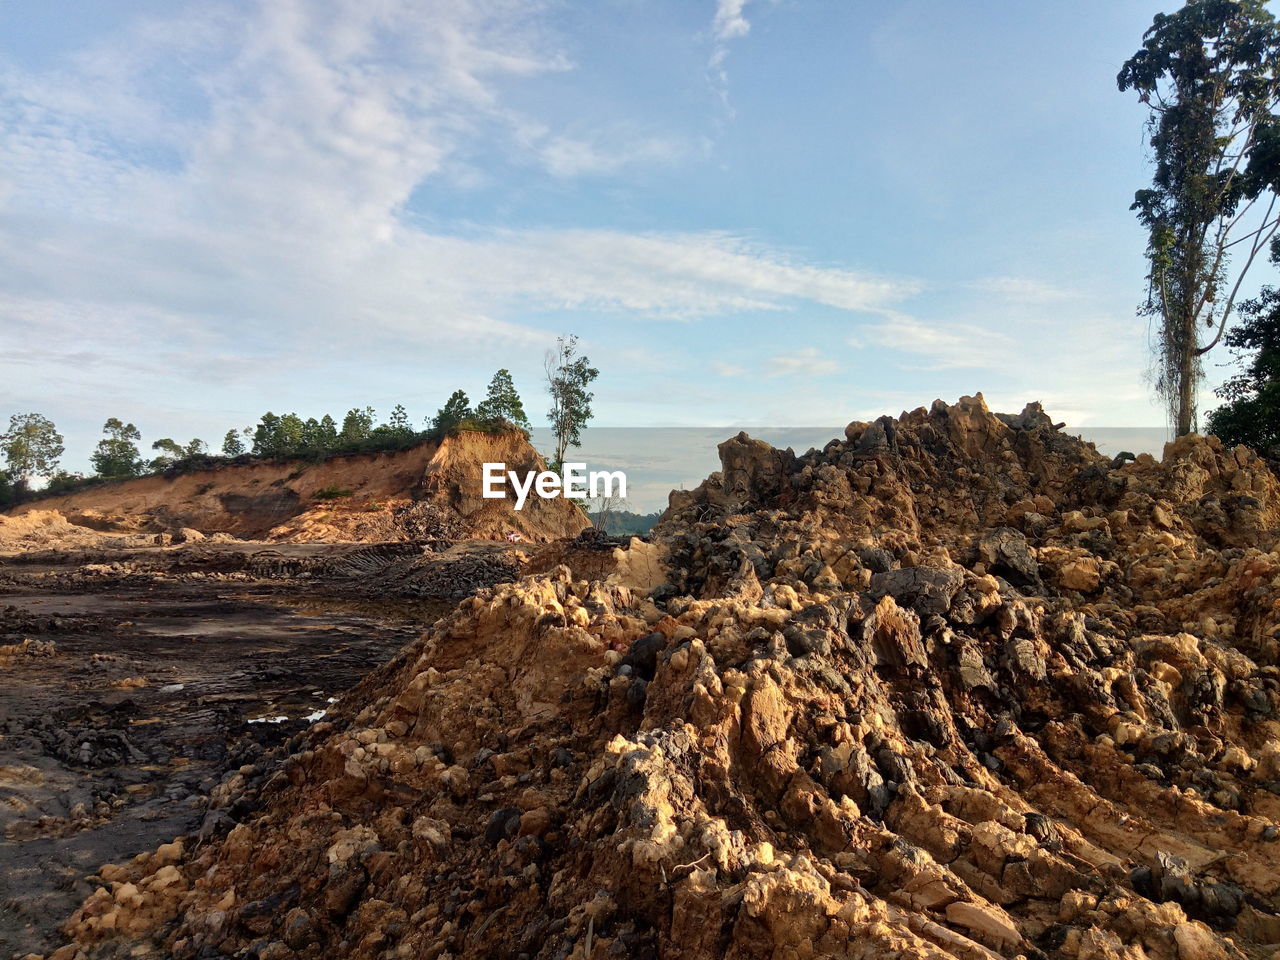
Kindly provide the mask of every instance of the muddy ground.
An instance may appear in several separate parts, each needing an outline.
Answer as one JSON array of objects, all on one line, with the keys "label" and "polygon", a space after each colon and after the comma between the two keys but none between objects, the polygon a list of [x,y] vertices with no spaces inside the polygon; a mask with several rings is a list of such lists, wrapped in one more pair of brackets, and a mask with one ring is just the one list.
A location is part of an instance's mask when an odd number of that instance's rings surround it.
[{"label": "muddy ground", "polygon": [[122,862],[182,834],[214,836],[245,811],[217,804],[217,786],[238,773],[252,780],[267,768],[271,752],[321,716],[331,701],[420,632],[447,605],[425,596],[409,600],[358,599],[351,580],[281,579],[246,571],[172,574],[172,561],[155,553],[122,561],[73,555],[0,559],[0,881],[0,958],[45,952],[62,942],[57,927],[92,888],[84,879],[105,862]]}]

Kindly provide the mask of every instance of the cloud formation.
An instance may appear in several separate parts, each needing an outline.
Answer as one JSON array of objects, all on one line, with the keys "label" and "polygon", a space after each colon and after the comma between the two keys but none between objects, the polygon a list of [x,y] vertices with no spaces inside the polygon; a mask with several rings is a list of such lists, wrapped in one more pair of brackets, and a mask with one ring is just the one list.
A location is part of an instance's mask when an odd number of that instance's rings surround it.
[{"label": "cloud formation", "polygon": [[768,362],[768,375],[772,377],[792,376],[797,374],[807,377],[825,376],[836,372],[838,368],[836,361],[828,354],[821,352],[816,347],[805,347],[788,354],[774,355]]},{"label": "cloud formation", "polygon": [[[970,324],[961,323],[943,324],[929,323],[907,316],[899,315],[884,321],[864,327],[865,338],[878,345],[912,355],[911,365],[916,369],[937,370],[960,368],[1000,368],[1008,362],[1013,342],[1008,336]],[[851,346],[861,347],[857,339],[849,341]]]},{"label": "cloud formation", "polygon": [[[508,89],[571,68],[539,20],[540,5],[510,0],[382,0],[366,3],[270,0],[244,16],[216,3],[133,25],[42,74],[0,64],[0,164],[8,188],[0,191],[0,268],[8,279],[0,326],[32,332],[128,330],[131,337],[202,350],[210,339],[241,343],[241,350],[358,327],[364,339],[393,338],[484,352],[495,342],[534,346],[547,338],[521,319],[529,312],[588,308],[636,318],[687,320],[739,311],[789,309],[805,302],[880,314],[914,291],[914,284],[807,262],[738,235],[710,231],[633,233],[599,229],[504,229],[421,219],[412,213],[417,190],[456,175],[477,145],[508,151],[560,178],[615,173],[628,163],[679,162],[681,147],[660,133],[560,131],[507,105]],[[720,43],[746,32],[741,3],[724,2],[715,22]]]}]

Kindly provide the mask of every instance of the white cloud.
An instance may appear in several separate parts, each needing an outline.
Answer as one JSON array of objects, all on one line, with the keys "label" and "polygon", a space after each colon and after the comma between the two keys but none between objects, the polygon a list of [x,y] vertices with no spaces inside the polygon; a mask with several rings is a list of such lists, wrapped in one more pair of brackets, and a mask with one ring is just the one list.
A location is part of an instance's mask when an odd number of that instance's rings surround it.
[{"label": "white cloud", "polygon": [[839,365],[828,355],[813,347],[806,347],[789,354],[776,355],[769,359],[769,377],[779,377],[800,374],[806,377],[825,376],[836,372]]},{"label": "white cloud", "polygon": [[1000,297],[1006,301],[1025,304],[1042,304],[1053,303],[1072,299],[1078,296],[1078,292],[1067,290],[1046,282],[1024,277],[1002,276],[979,279],[970,285],[973,289]]},{"label": "white cloud", "polygon": [[740,366],[719,361],[713,361],[710,368],[721,377],[735,377],[743,375],[747,372],[746,368]]},{"label": "white cloud", "polygon": [[614,174],[626,167],[648,167],[673,164],[689,156],[692,148],[675,139],[661,136],[636,135],[627,131],[611,131],[602,135],[586,139],[564,136],[552,136],[539,146],[538,153],[547,170],[557,177],[569,177]]},{"label": "white cloud", "polygon": [[[689,319],[747,310],[784,310],[806,302],[882,314],[916,289],[916,284],[803,261],[738,236],[716,232],[631,234],[606,230],[503,230],[418,223],[407,211],[415,194],[478,143],[522,150],[560,175],[615,173],[629,159],[677,162],[678,143],[627,129],[562,133],[503,105],[508,86],[569,68],[537,17],[541,6],[520,0],[379,0],[371,3],[269,0],[245,15],[218,5],[129,27],[46,74],[0,65],[0,163],[7,185],[0,195],[0,267],[10,301],[40,306],[24,313],[28,337],[59,326],[92,337],[122,323],[144,344],[158,339],[193,353],[210,330],[240,345],[268,342],[314,345],[358,331],[358,342],[413,342],[485,355],[496,342],[537,348],[546,336],[513,320],[519,312],[579,308],[666,319]],[[728,4],[723,39],[741,35],[741,5]]]},{"label": "white cloud", "polygon": [[708,64],[713,88],[724,106],[728,110],[728,78],[726,64],[731,42],[746,36],[750,30],[750,22],[744,17],[744,10],[749,0],[718,0],[711,29],[713,41],[712,52]]},{"label": "white cloud", "polygon": [[[865,328],[866,338],[878,345],[918,356],[923,360],[917,366],[931,370],[958,368],[998,368],[1008,361],[1014,341],[1005,335],[969,324],[958,323],[945,325],[931,324],[906,316],[898,315]],[[855,339],[850,345],[861,346]]]},{"label": "white cloud", "polygon": [[748,0],[718,0],[717,7],[713,22],[713,33],[717,41],[724,42],[746,36],[750,29],[750,24],[742,14]]}]

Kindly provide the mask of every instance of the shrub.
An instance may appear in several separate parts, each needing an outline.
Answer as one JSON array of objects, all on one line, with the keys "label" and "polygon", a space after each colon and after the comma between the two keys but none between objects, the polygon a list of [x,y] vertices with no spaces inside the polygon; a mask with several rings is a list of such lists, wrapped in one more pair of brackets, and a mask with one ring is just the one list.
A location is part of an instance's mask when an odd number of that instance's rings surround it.
[{"label": "shrub", "polygon": [[313,499],[322,500],[333,500],[347,497],[352,494],[352,490],[341,488],[335,485],[331,485],[317,490],[312,494]]}]

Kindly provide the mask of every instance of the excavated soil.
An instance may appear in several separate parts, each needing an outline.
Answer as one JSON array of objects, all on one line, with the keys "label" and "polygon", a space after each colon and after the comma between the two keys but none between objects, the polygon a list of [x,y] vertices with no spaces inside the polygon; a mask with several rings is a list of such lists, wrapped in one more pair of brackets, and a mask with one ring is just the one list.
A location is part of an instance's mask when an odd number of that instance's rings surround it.
[{"label": "excavated soil", "polygon": [[16,508],[11,516],[0,515],[0,552],[46,543],[105,544],[121,540],[136,546],[148,534],[179,541],[213,535],[280,542],[375,542],[475,538],[504,539],[511,534],[528,543],[574,537],[591,525],[582,510],[569,500],[532,497],[521,511],[514,511],[509,500],[485,499],[482,494],[483,462],[499,462],[520,473],[545,470],[545,463],[521,430],[506,432],[459,431],[436,442],[429,441],[395,452],[335,456],[324,461],[258,460],[206,470],[105,483],[70,494],[43,498]]},{"label": "excavated soil", "polygon": [[720,445],[722,469],[696,490],[677,494],[655,533],[666,571],[655,577],[656,551],[636,544],[586,579],[570,563],[481,589],[367,677],[261,769],[259,783],[231,778],[210,805],[233,813],[209,830],[98,870],[54,957],[317,958],[746,958],[1041,957],[1212,960],[1273,957],[1280,948],[1280,484],[1251,451],[1192,436],[1169,445],[1162,460],[1110,461],[1058,430],[1035,404],[1016,416],[991,415],[980,396],[847,428],[845,437],[801,456],[740,436]]}]

